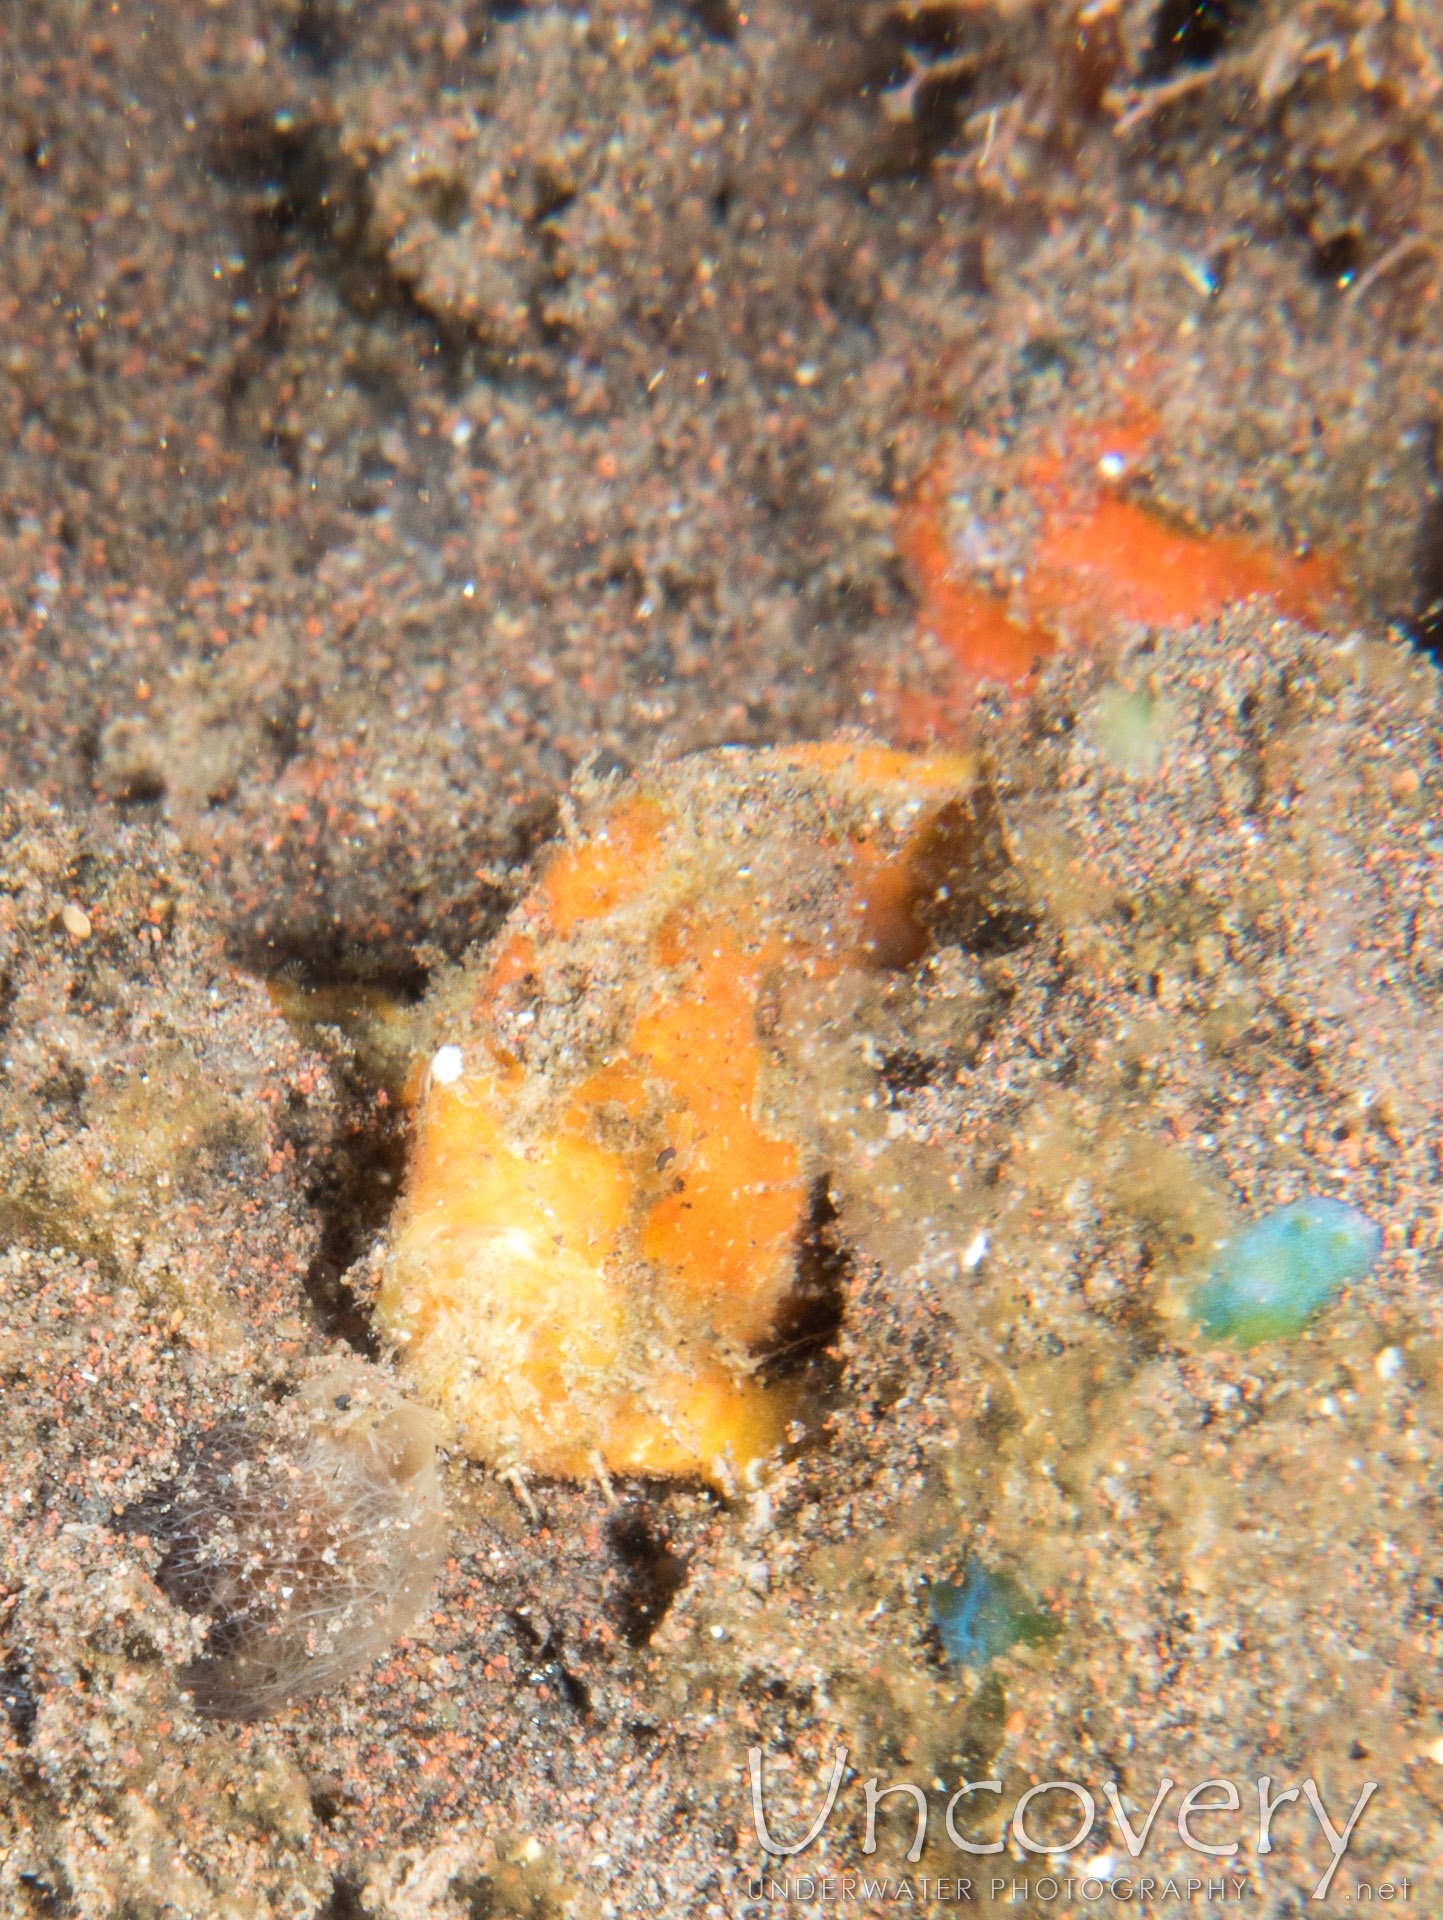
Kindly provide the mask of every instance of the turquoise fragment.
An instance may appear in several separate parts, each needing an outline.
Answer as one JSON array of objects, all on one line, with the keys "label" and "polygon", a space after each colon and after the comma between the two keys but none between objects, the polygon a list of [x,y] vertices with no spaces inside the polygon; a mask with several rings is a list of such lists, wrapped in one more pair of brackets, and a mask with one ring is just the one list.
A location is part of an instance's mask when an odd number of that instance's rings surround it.
[{"label": "turquoise fragment", "polygon": [[990,1570],[974,1559],[967,1562],[959,1580],[937,1582],[928,1591],[930,1610],[948,1659],[979,1669],[1018,1642],[1035,1644],[1055,1637],[1058,1625],[1031,1605],[1013,1575]]},{"label": "turquoise fragment", "polygon": [[1247,1346],[1295,1334],[1339,1293],[1346,1282],[1364,1277],[1375,1266],[1384,1245],[1381,1227],[1361,1211],[1334,1198],[1316,1196],[1275,1209],[1226,1245],[1210,1275],[1192,1294],[1191,1314],[1209,1336]]}]

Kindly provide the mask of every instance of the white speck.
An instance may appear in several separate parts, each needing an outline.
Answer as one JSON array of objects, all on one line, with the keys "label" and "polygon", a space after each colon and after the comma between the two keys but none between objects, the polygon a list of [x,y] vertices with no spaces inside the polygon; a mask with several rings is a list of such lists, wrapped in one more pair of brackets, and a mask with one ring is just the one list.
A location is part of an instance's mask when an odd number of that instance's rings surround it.
[{"label": "white speck", "polygon": [[1211,298],[1217,291],[1216,279],[1207,262],[1184,254],[1178,254],[1175,264],[1183,279],[1204,298]]},{"label": "white speck", "polygon": [[1097,464],[1099,474],[1104,480],[1116,481],[1122,478],[1126,470],[1126,461],[1121,454],[1114,452],[1107,452],[1100,457]]},{"label": "white speck", "polygon": [[1109,1853],[1101,1853],[1083,1864],[1079,1871],[1082,1878],[1089,1879],[1111,1880],[1115,1875],[1118,1866],[1115,1857]]},{"label": "white speck", "polygon": [[712,1638],[719,1641],[725,1639],[726,1635],[726,1630],[724,1626],[717,1624],[711,1627],[710,1632]]},{"label": "white speck", "polygon": [[813,363],[803,363],[797,366],[795,376],[798,385],[806,388],[814,384],[819,376],[819,367]]},{"label": "white speck", "polygon": [[1443,1739],[1438,1739],[1427,1750],[1427,1757],[1436,1764],[1443,1766]]},{"label": "white speck", "polygon": [[1403,1371],[1405,1362],[1402,1349],[1396,1346],[1390,1346],[1377,1353],[1374,1364],[1375,1370],[1379,1378],[1386,1381],[1397,1378]]},{"label": "white speck", "polygon": [[474,580],[467,580],[462,587],[462,597],[469,600],[475,597],[476,588]]},{"label": "white speck", "polygon": [[434,1081],[442,1085],[452,1084],[461,1077],[465,1065],[461,1048],[454,1045],[444,1045],[436,1051],[431,1064],[431,1074]]},{"label": "white speck", "polygon": [[451,429],[450,438],[453,446],[459,449],[465,447],[473,436],[475,428],[473,422],[468,418],[462,416]]},{"label": "white speck", "polygon": [[282,1586],[280,1590],[282,1598],[289,1599],[295,1591],[294,1587]]},{"label": "white speck", "polygon": [[986,1256],[990,1245],[989,1235],[985,1229],[979,1230],[962,1254],[961,1259],[963,1268],[967,1271],[974,1271]]}]

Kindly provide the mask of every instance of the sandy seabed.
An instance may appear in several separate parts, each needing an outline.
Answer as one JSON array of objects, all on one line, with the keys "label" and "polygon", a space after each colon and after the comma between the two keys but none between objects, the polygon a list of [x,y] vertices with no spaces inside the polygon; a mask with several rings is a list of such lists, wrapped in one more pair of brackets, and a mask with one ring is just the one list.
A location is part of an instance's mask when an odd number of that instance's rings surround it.
[{"label": "sandy seabed", "polygon": [[[1351,5],[906,6],[549,8],[221,0],[216,6],[11,8],[2,29],[0,858],[0,1909],[18,1916],[465,1916],[1100,1911],[1129,1900],[1287,1915],[1390,1898],[1429,1912],[1443,1852],[1437,1525],[1443,1365],[1437,1122],[1443,1061],[1438,629],[1438,12]],[[132,1519],[207,1435],[263,1426],[325,1364],[377,1350],[368,1311],[407,1148],[399,1085],[426,1032],[425,986],[501,925],[563,817],[569,786],[705,746],[906,731],[925,712],[980,742],[1005,835],[1009,911],[941,931],[927,957],[858,991],[854,1035],[812,1063],[829,1122],[828,1212],[816,1245],[838,1296],[812,1427],[761,1491],[535,1482],[524,1499],[459,1455],[444,1463],[449,1546],[430,1612],[366,1672],[251,1723],[200,1717],[181,1679],[208,1629],[157,1585],[161,1551]],[[945,458],[970,565],[996,586],[1025,572],[1034,525],[1011,476],[1141,408],[1156,424],[1127,496],[1172,521],[1331,556],[1347,591],[1312,632],[1260,602],[1184,632],[1122,626],[972,710],[897,547],[898,510]],[[1245,1352],[1200,1343],[1179,1301],[1216,1238],[1302,1193],[1346,1198],[1384,1230],[1379,1266],[1296,1339]],[[1010,1574],[1055,1629],[974,1669],[945,1659],[927,1593],[973,1561]],[[1301,1790],[1258,1850],[1260,1779],[1269,1798],[1310,1781],[1336,1831],[1376,1780],[1322,1902],[1333,1847]],[[847,1749],[832,1813],[804,1856],[763,1852],[747,1772],[756,1749],[770,1834],[801,1837]],[[943,1821],[960,1780],[998,1780],[957,1831],[1001,1854],[965,1856]],[[913,1796],[884,1801],[867,1856],[867,1780],[927,1797],[926,1844],[912,1863]],[[1165,1776],[1177,1783],[1134,1865],[1103,1791],[1140,1827]],[[1184,1793],[1220,1778],[1241,1802],[1177,1826]]]}]

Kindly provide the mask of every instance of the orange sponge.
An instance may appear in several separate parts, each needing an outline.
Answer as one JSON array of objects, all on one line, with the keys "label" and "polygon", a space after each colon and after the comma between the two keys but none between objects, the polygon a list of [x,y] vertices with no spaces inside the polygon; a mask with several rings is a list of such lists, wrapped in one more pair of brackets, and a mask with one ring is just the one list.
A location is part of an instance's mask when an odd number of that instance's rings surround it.
[{"label": "orange sponge", "polygon": [[1215,618],[1227,605],[1262,594],[1295,618],[1315,617],[1342,593],[1338,571],[1324,558],[1276,552],[1235,533],[1184,530],[1121,491],[1158,432],[1157,420],[1137,409],[1111,428],[1080,431],[1064,451],[1012,465],[995,448],[975,447],[976,473],[989,492],[1001,488],[1011,535],[990,531],[974,517],[961,452],[950,448],[928,469],[898,515],[896,541],[919,601],[918,626],[951,656],[964,695],[983,680],[1018,685],[1059,645],[1096,645],[1119,623],[1182,627]]}]

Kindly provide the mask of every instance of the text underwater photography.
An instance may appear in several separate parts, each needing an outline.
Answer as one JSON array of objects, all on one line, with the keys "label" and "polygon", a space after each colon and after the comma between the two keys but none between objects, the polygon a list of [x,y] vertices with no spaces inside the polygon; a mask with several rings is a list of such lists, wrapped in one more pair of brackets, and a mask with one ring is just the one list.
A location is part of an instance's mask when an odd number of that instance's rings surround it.
[{"label": "text underwater photography", "polygon": [[[1292,1785],[1262,1774],[1243,1785],[1220,1775],[1189,1785],[1164,1774],[1144,1812],[1109,1779],[1100,1791],[1123,1852],[1101,1841],[1097,1798],[1086,1784],[1066,1779],[1041,1781],[1025,1789],[996,1825],[1004,1785],[999,1779],[960,1782],[939,1808],[948,1841],[965,1859],[951,1874],[915,1873],[938,1809],[923,1788],[911,1782],[860,1781],[865,1825],[860,1851],[866,1862],[879,1851],[878,1812],[891,1799],[902,1813],[893,1838],[899,1850],[912,1830],[904,1864],[801,1870],[801,1860],[824,1833],[838,1808],[840,1792],[858,1779],[843,1748],[835,1751],[810,1827],[796,1839],[774,1832],[765,1809],[765,1752],[754,1746],[747,1753],[752,1826],[763,1860],[737,1879],[749,1916],[794,1906],[825,1913],[857,1903],[948,1912],[981,1904],[1071,1909],[1114,1903],[1144,1906],[1256,1906],[1264,1886],[1247,1860],[1303,1843],[1307,1836],[1273,1831],[1279,1811],[1295,1802],[1309,1810],[1327,1851],[1308,1903],[1369,1904],[1415,1903],[1417,1883],[1401,1873],[1392,1879],[1354,1879],[1345,1864],[1349,1845],[1380,1783],[1364,1779],[1351,1806],[1330,1810],[1314,1777]],[[1149,1870],[1145,1857],[1149,1841],[1170,1826],[1194,1859],[1185,1870]],[[1069,1796],[1076,1826],[1069,1836],[1051,1843],[1033,1831],[1048,1796]],[[967,1802],[980,1793],[997,1796],[987,1839],[960,1829]],[[1219,1819],[1199,1831],[1198,1820],[1209,1815],[1239,1815],[1234,1824]],[[1002,1855],[1008,1855],[1016,1870],[1003,1870]]]}]

